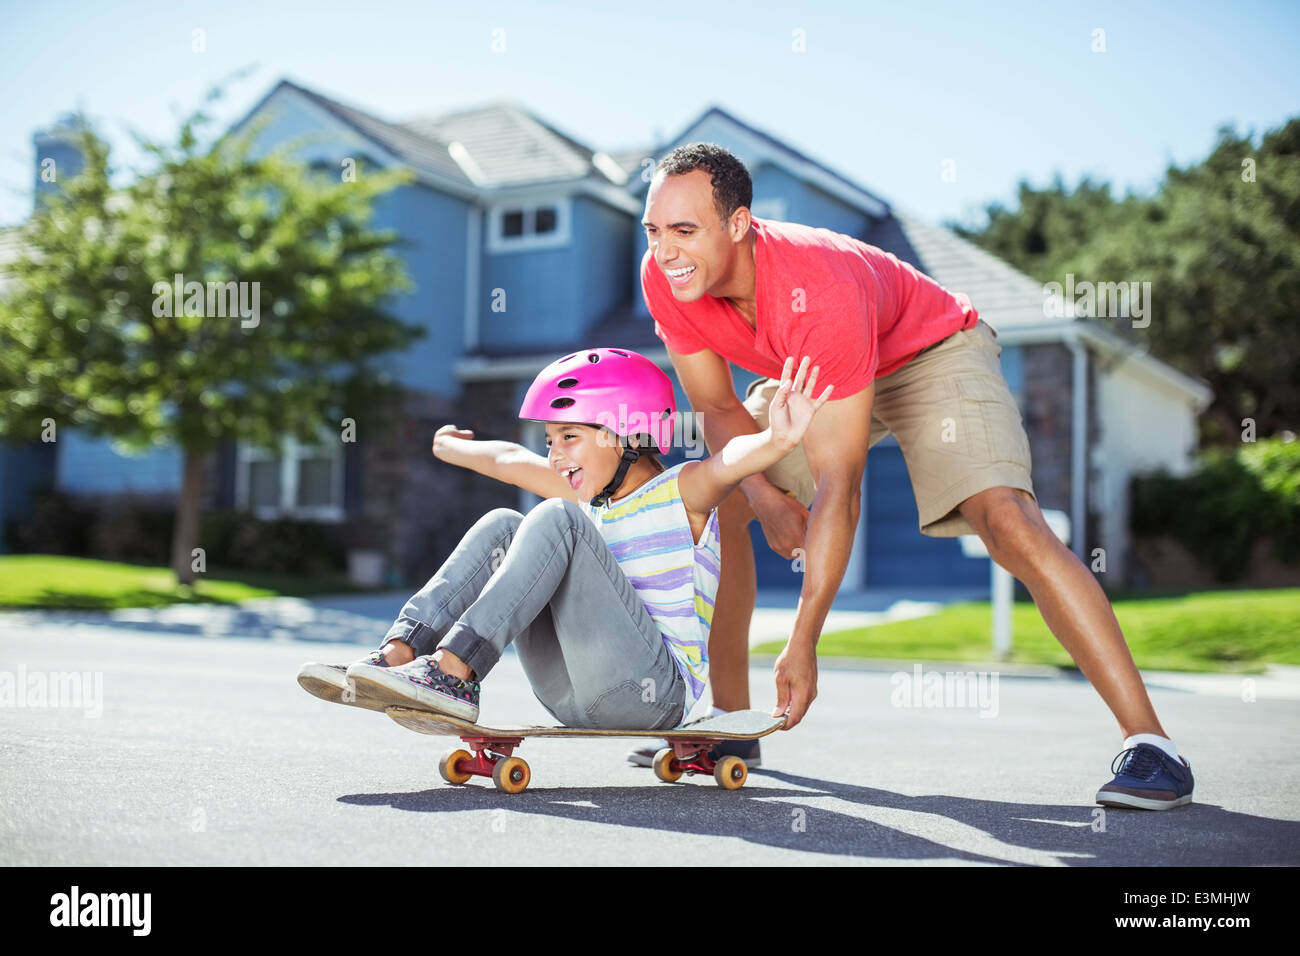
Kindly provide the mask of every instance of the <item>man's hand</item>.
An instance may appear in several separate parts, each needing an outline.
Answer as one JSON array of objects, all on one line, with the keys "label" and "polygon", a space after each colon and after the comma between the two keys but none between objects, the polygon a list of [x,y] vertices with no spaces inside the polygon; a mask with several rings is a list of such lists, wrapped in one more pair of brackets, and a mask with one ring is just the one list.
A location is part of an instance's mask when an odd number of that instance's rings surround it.
[{"label": "man's hand", "polygon": [[775,661],[774,674],[777,693],[777,702],[771,716],[787,715],[783,730],[789,730],[800,723],[816,696],[817,668],[815,648],[807,645],[789,642]]},{"label": "man's hand", "polygon": [[795,549],[804,547],[807,526],[811,513],[793,496],[772,487],[772,494],[763,496],[758,502],[750,502],[751,508],[760,522],[769,547],[783,557],[789,559],[793,557]]},{"label": "man's hand", "polygon": [[[799,444],[817,412],[829,401],[833,386],[827,386],[819,397],[813,397],[819,368],[814,366],[808,371],[811,359],[805,355],[792,381],[793,357],[787,357],[783,367],[780,387],[770,402],[768,420],[773,441],[791,451]],[[768,484],[766,493],[755,495],[751,489],[750,507],[762,526],[769,547],[784,558],[793,558],[796,550],[804,547],[807,526],[811,513],[797,499]]]}]

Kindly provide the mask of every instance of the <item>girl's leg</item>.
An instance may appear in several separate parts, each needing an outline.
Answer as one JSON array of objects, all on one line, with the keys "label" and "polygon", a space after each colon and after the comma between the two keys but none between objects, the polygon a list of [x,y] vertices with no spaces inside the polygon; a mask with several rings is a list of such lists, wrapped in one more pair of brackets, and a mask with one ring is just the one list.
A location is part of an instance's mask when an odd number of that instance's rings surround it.
[{"label": "girl's leg", "polygon": [[618,729],[663,729],[679,724],[683,716],[686,688],[659,630],[591,519],[572,500],[557,498],[543,501],[522,520],[499,568],[438,644],[472,669],[479,681],[492,669],[512,639],[539,701],[565,725]]},{"label": "girl's leg", "polygon": [[402,664],[420,655],[430,654],[451,625],[476,599],[496,569],[501,565],[524,516],[514,509],[500,508],[487,513],[465,534],[457,547],[425,585],[409,599],[381,642],[381,648],[396,640],[410,647],[409,651],[396,644],[389,654],[389,664]]},{"label": "girl's leg", "polygon": [[554,719],[565,726],[575,726],[581,724],[583,717],[560,651],[551,609],[548,605],[513,642],[525,673],[536,698]]}]

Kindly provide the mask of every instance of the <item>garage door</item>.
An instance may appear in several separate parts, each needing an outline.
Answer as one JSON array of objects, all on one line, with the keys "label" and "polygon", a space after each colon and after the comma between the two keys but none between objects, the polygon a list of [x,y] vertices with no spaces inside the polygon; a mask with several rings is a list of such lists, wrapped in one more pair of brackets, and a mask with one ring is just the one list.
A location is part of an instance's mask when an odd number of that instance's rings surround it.
[{"label": "garage door", "polygon": [[957,538],[932,538],[919,533],[919,518],[904,459],[895,439],[890,435],[873,447],[867,457],[867,587],[923,586],[978,586],[988,583],[990,570],[989,560],[964,557]]}]

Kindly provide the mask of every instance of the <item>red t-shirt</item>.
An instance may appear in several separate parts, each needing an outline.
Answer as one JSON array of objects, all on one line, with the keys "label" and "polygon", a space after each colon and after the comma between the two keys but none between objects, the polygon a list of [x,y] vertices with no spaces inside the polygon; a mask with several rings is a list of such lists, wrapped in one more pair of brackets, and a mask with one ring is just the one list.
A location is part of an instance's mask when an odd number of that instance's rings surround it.
[{"label": "red t-shirt", "polygon": [[906,364],[921,350],[958,330],[974,327],[979,317],[966,295],[952,293],[909,264],[874,246],[827,229],[753,218],[755,236],[756,330],[729,301],[706,294],[691,304],[676,301],[666,278],[648,249],[641,264],[642,292],[659,337],[674,352],[689,354],[708,348],[732,363],[764,376],[779,379],[786,356],[794,356],[796,368],[806,353],[819,368],[817,393],[834,384],[832,399],[847,398]]}]

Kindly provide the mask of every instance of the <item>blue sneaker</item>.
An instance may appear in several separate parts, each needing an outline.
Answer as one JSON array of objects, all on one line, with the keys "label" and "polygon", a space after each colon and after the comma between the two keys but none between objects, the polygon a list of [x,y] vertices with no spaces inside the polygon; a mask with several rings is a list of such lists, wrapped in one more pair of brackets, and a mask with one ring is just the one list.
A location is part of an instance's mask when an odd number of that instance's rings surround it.
[{"label": "blue sneaker", "polygon": [[[1096,795],[1096,802],[1101,805],[1152,810],[1164,810],[1191,803],[1194,781],[1190,765],[1182,756],[1176,761],[1158,747],[1148,743],[1139,744],[1120,753],[1112,763],[1112,772],[1117,774],[1112,781],[1101,788]],[[1121,757],[1123,761],[1117,773],[1114,765]]]},{"label": "blue sneaker", "polygon": [[[749,769],[755,769],[762,766],[760,744],[758,739],[750,740],[729,740],[721,741],[710,750],[709,756],[716,761],[725,756],[737,756],[743,759]],[[654,746],[647,746],[630,751],[627,755],[628,762],[635,766],[644,767],[653,767],[654,758],[659,749],[672,747],[667,740],[657,741]]]},{"label": "blue sneaker", "polygon": [[467,681],[442,672],[431,655],[422,655],[406,664],[394,667],[381,667],[363,663],[352,664],[347,670],[347,677],[355,686],[358,703],[365,699],[366,705],[380,710],[394,706],[407,707],[449,715],[473,723],[479,718],[480,684],[475,681]]}]

